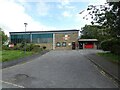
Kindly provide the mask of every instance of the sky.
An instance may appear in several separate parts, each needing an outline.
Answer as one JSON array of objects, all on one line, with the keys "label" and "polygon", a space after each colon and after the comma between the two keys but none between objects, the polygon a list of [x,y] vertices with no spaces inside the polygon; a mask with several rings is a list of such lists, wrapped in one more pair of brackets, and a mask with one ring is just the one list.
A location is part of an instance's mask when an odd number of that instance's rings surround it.
[{"label": "sky", "polygon": [[[26,30],[27,31],[42,31],[57,30],[61,30],[80,29],[86,25],[84,24],[90,24],[91,20],[90,17],[88,20],[84,20],[83,18],[87,13],[86,9],[88,5],[98,5],[106,3],[106,0],[0,0],[0,26],[5,32],[9,37],[9,32],[16,32],[25,31],[25,27],[24,23],[28,23]],[[79,14],[79,13],[84,10],[86,11],[81,14]]]}]

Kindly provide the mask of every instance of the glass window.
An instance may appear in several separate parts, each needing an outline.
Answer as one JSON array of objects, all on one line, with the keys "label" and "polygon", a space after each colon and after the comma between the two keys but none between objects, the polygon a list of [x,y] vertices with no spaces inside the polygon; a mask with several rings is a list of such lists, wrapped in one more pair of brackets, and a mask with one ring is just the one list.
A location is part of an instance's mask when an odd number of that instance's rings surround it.
[{"label": "glass window", "polygon": [[62,45],[64,47],[66,47],[66,42],[63,42]]},{"label": "glass window", "polygon": [[25,40],[26,40],[27,43],[31,42],[30,41],[30,34],[18,34],[16,35],[11,35],[11,42],[14,43],[20,43]]},{"label": "glass window", "polygon": [[60,42],[57,42],[56,45],[58,47],[62,46],[61,45]]},{"label": "glass window", "polygon": [[[35,43],[52,43],[53,41],[53,34],[51,33],[48,33],[44,34],[32,34],[32,42]],[[25,40],[26,40],[27,43],[31,42],[30,41],[30,37],[31,39],[30,34],[17,34],[15,35],[11,35],[11,42],[16,43],[20,43]]]},{"label": "glass window", "polygon": [[32,34],[32,42],[35,43],[52,43],[53,41],[53,34]]}]

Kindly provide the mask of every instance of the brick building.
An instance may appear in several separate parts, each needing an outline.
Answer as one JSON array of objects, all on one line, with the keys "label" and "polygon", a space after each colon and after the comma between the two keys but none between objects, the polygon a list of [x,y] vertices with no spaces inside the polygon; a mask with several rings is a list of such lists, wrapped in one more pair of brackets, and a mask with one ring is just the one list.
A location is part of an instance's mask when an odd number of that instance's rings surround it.
[{"label": "brick building", "polygon": [[46,46],[48,50],[49,49],[54,49],[52,50],[56,49],[59,50],[63,49],[61,50],[66,49],[64,50],[68,49],[66,50],[76,49],[77,46],[76,46],[78,43],[77,38],[78,40],[79,30],[74,29],[72,30],[65,30],[49,31],[35,31],[19,32],[10,32],[10,41],[13,43],[22,43],[20,42],[27,41],[25,42],[30,43],[39,44],[42,48],[42,46]]}]

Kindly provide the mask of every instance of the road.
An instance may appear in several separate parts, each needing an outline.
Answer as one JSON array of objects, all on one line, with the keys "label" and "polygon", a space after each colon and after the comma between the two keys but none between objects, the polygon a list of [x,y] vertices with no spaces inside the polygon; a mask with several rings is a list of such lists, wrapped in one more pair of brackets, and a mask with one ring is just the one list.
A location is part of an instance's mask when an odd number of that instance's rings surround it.
[{"label": "road", "polygon": [[97,50],[64,50],[62,51],[51,51],[33,60],[31,60],[28,62],[10,67],[11,68],[6,68],[2,70],[2,80],[0,80],[2,83],[3,88],[115,88],[116,86],[114,82],[106,76],[100,73],[100,71],[92,62],[87,59],[84,55],[91,53],[100,52]]}]

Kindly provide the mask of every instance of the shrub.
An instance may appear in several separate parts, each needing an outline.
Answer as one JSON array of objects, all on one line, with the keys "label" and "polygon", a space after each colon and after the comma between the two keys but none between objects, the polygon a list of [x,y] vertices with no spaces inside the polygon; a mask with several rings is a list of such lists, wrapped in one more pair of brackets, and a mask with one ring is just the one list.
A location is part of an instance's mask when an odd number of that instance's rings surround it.
[{"label": "shrub", "polygon": [[34,45],[34,47],[40,47],[40,45]]},{"label": "shrub", "polygon": [[25,41],[22,41],[21,45],[20,43],[20,48],[24,48],[25,44]]},{"label": "shrub", "polygon": [[120,54],[120,50],[119,52],[120,48],[120,41],[117,39],[108,39],[110,40],[103,41],[101,44],[102,49],[105,51],[111,51],[111,53],[116,54]]},{"label": "shrub", "polygon": [[2,50],[10,50],[12,49],[7,46],[7,45],[3,45],[2,48]]},{"label": "shrub", "polygon": [[[40,48],[40,45],[31,44],[27,44],[26,47],[26,51],[28,51],[39,52],[43,49]],[[25,46],[21,49],[24,51],[25,50]]]},{"label": "shrub", "polygon": [[100,45],[101,47],[104,51],[109,51],[110,49],[110,40],[106,40],[102,42],[101,43]]},{"label": "shrub", "polygon": [[20,50],[21,48],[17,45],[12,48],[10,49],[16,50]]},{"label": "shrub", "polygon": [[[33,51],[31,50],[35,47],[34,46],[33,44],[28,45],[27,43],[26,47],[26,51]],[[24,46],[24,48],[25,48],[25,47]]]},{"label": "shrub", "polygon": [[41,52],[42,50],[43,49],[39,47],[35,47],[31,50],[34,52]]},{"label": "shrub", "polygon": [[113,45],[111,49],[111,53],[118,55],[120,55],[120,45]]},{"label": "shrub", "polygon": [[34,48],[34,44],[30,44],[29,47],[30,51]]}]

